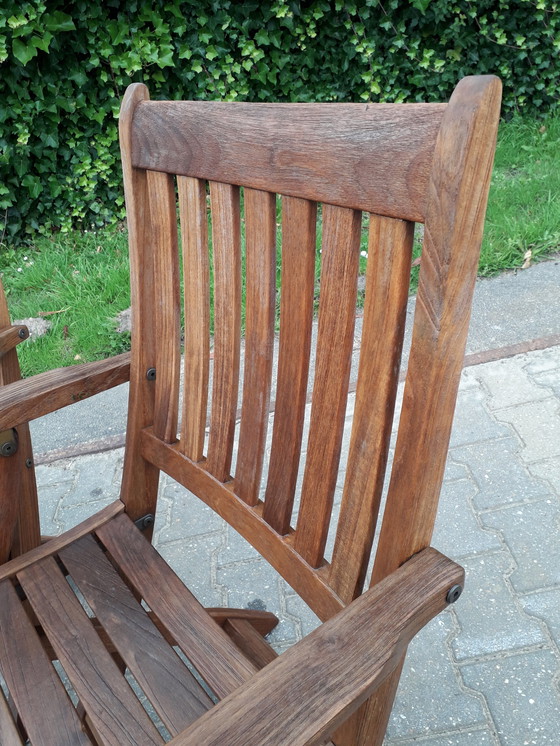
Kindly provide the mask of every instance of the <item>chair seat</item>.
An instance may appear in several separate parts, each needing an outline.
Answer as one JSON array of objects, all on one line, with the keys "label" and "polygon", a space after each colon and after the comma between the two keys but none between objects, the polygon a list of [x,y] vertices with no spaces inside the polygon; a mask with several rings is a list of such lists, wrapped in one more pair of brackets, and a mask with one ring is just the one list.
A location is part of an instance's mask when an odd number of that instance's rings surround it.
[{"label": "chair seat", "polygon": [[[223,698],[259,670],[229,637],[218,621],[226,622],[228,612],[206,611],[122,510],[124,506],[119,501],[93,518],[33,551],[4,565],[0,573],[0,670],[19,720],[33,744],[86,744],[93,740],[105,744],[161,744],[187,727],[219,699]],[[23,743],[4,699],[0,696],[0,742],[7,745]],[[270,613],[260,620],[270,630],[278,620]],[[241,628],[234,618],[231,631],[238,634]]]}]

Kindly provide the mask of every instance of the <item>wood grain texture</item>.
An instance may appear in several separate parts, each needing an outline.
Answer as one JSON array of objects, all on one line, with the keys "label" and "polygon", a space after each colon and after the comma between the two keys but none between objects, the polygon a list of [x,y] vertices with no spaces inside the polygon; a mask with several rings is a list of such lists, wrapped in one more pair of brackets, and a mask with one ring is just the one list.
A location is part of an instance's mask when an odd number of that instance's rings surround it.
[{"label": "wood grain texture", "polygon": [[210,342],[210,333],[208,227],[205,181],[179,176],[177,180],[179,200],[183,262],[184,294],[184,394],[181,438],[182,448],[186,455],[194,461],[202,460],[207,416]]},{"label": "wood grain texture", "polygon": [[240,500],[228,486],[221,483],[201,466],[192,462],[175,446],[162,443],[147,429],[142,436],[142,452],[144,456],[195,494],[215,511],[256,548],[259,553],[275,568],[322,620],[327,619],[342,609],[344,605],[328,584],[328,564],[326,563],[318,570],[312,569],[293,548],[293,532],[281,537],[262,517],[262,504],[252,507]]},{"label": "wood grain texture", "polygon": [[373,577],[376,582],[430,542],[444,470],[468,328],[499,117],[501,85],[497,78],[490,76],[464,78],[456,88],[444,116],[436,147],[430,180],[424,242],[411,349],[393,468]]},{"label": "wood grain texture", "polygon": [[[26,418],[17,423],[11,422],[0,430],[10,430],[16,423],[20,426],[15,434],[18,446],[17,452],[10,457],[0,457],[0,564],[6,561],[8,557],[27,551],[40,543],[40,527],[36,484],[32,456],[31,438]],[[21,375],[16,351],[14,347],[5,351],[0,357],[0,401],[3,393],[6,405],[14,404],[6,391],[20,381]],[[11,326],[10,317],[3,286],[0,279],[0,330],[12,333],[17,327]],[[31,466],[26,466],[27,460],[31,460]],[[0,402],[0,417],[3,408]]]},{"label": "wood grain texture", "polygon": [[317,567],[322,562],[329,524],[338,469],[344,424],[353,344],[359,258],[361,215],[358,211],[323,205],[322,257],[316,365],[307,452],[299,514],[296,529],[294,547],[310,565]]},{"label": "wood grain texture", "polygon": [[29,551],[25,555],[19,556],[0,566],[0,581],[14,576],[23,569],[42,559],[55,554],[62,548],[77,539],[89,533],[102,524],[123,512],[124,506],[122,502],[117,500],[96,513],[92,516],[66,532],[50,539],[45,543]]},{"label": "wood grain texture", "polygon": [[147,176],[145,171],[134,167],[132,161],[132,124],[138,105],[149,98],[147,87],[139,82],[129,86],[123,99],[119,116],[119,135],[128,229],[132,315],[130,387],[125,456],[121,494],[130,515],[136,519],[148,513],[155,513],[159,472],[139,456],[138,441],[141,429],[153,423],[155,388],[155,382],[146,378],[147,370],[156,366],[156,334],[153,311],[154,293],[154,274],[149,227],[149,208],[147,192]]},{"label": "wood grain texture", "polygon": [[35,563],[18,573],[18,578],[35,613],[68,676],[96,731],[108,746],[118,746],[144,744],[163,744],[161,737],[111,656],[102,643],[85,612],[62,574],[54,558],[50,557]]},{"label": "wood grain texture", "polygon": [[154,431],[166,442],[175,442],[177,436],[180,364],[180,338],[181,334],[176,206],[174,182],[173,177],[167,174],[148,171],[147,176],[147,184],[150,215],[150,231],[154,270],[154,296],[153,311],[155,326],[155,334],[157,339],[155,365],[156,369],[154,415]]},{"label": "wood grain texture", "polygon": [[279,357],[273,432],[263,517],[279,534],[285,534],[289,531],[299,466],[306,401],[312,328],[315,274],[316,230],[317,207],[315,203],[295,198],[282,197],[282,267],[280,314]]},{"label": "wood grain texture", "polygon": [[252,680],[199,719],[195,724],[171,741],[172,746],[279,746],[301,746],[321,743],[363,701],[379,686],[399,661],[400,653],[418,630],[446,606],[445,594],[453,584],[462,582],[463,570],[431,548],[413,558],[381,584],[369,590],[338,615],[317,629],[254,676]]},{"label": "wood grain texture", "polygon": [[258,502],[269,416],[274,337],[276,289],[276,198],[274,194],[251,189],[244,189],[245,226],[245,355],[242,405],[238,452],[235,476],[235,491],[247,504],[254,505]]},{"label": "wood grain texture", "polygon": [[[11,581],[5,580],[0,585],[0,671],[6,682],[31,742],[35,746],[84,746],[91,743],[82,730],[78,716],[56,672],[42,647],[41,641],[23,608]],[[7,746],[11,742],[2,740],[2,744]]]},{"label": "wood grain texture", "polygon": [[349,602],[361,593],[376,525],[387,461],[398,381],[407,305],[414,224],[370,215],[367,270],[360,357],[355,405],[345,480],[329,581],[340,597]]},{"label": "wood grain texture", "polygon": [[4,746],[23,746],[23,742],[20,736],[13,719],[10,710],[2,692],[0,690],[0,743]]},{"label": "wood grain texture", "polygon": [[435,139],[445,106],[437,104],[338,104],[334,118],[331,104],[268,104],[205,102],[141,102],[133,124],[132,141],[132,161],[134,166],[225,182],[416,221],[423,222],[428,178]]},{"label": "wood grain texture", "polygon": [[213,691],[220,697],[225,696],[251,676],[255,669],[243,656],[218,624],[214,622],[195,598],[124,514],[98,529],[96,533],[131,584],[155,613]]},{"label": "wood grain texture", "polygon": [[29,337],[29,333],[28,328],[24,325],[12,325],[0,330],[0,357],[10,350],[14,349],[16,346]]},{"label": "wood grain texture", "polygon": [[213,704],[198,682],[163,637],[92,537],[88,535],[71,544],[60,552],[60,557],[99,621],[127,666],[171,734],[175,735],[190,724]]},{"label": "wood grain texture", "polygon": [[210,431],[207,460],[207,469],[220,480],[225,481],[230,478],[230,472],[237,405],[240,356],[241,306],[241,250],[240,227],[240,203],[239,188],[211,181],[210,190],[212,217],[212,242],[214,266],[214,363]]},{"label": "wood grain texture", "polygon": [[98,393],[128,381],[130,368],[130,353],[124,353],[105,360],[51,370],[23,380],[16,380],[0,388],[0,429],[14,427],[60,409]]},{"label": "wood grain texture", "polygon": [[248,621],[261,636],[265,636],[275,628],[279,621],[277,617],[271,612],[252,609],[239,609],[223,607],[206,607],[205,610],[220,626],[224,626],[227,621],[232,620]]},{"label": "wood grain texture", "polygon": [[259,670],[276,658],[278,654],[274,650],[255,629],[251,622],[245,619],[235,618],[231,618],[226,621],[224,625],[224,630],[236,645],[244,654]]}]

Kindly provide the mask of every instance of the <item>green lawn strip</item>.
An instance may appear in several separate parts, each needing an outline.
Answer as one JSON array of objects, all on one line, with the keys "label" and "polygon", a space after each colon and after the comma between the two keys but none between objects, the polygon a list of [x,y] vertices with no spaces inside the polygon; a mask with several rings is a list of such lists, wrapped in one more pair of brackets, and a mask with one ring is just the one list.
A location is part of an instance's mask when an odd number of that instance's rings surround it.
[{"label": "green lawn strip", "polygon": [[[123,230],[114,227],[94,232],[59,234],[50,239],[39,238],[32,248],[13,250],[0,245],[0,269],[12,317],[19,319],[43,315],[52,325],[50,331],[37,341],[22,343],[19,347],[22,369],[25,375],[76,362],[99,359],[123,351],[129,344],[128,336],[116,332],[115,316],[129,305],[127,238]],[[560,250],[560,116],[556,115],[542,121],[515,119],[500,125],[497,150],[479,271],[485,277],[508,269],[521,268],[526,261],[534,262]],[[360,272],[365,272],[368,243],[368,221],[365,215],[362,228]],[[317,242],[316,283],[320,285],[321,249],[321,212],[319,208]],[[277,218],[278,249],[277,283],[281,277],[280,239],[281,235],[280,209],[278,205]],[[411,274],[411,290],[416,288],[418,268],[414,267]],[[417,239],[413,256],[419,256],[421,245]],[[358,293],[358,305],[363,304],[363,290]]]}]

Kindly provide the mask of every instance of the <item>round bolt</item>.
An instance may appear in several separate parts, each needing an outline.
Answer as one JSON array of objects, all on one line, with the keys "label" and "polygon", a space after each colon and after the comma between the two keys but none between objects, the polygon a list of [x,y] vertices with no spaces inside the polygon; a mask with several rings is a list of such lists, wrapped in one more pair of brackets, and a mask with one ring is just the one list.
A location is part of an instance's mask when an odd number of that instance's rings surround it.
[{"label": "round bolt", "polygon": [[147,380],[152,381],[156,379],[156,369],[152,367],[147,370],[146,375]]},{"label": "round bolt", "polygon": [[11,456],[16,452],[17,448],[15,441],[8,441],[3,443],[0,449],[1,456]]},{"label": "round bolt", "polygon": [[456,584],[451,587],[448,592],[446,596],[446,602],[449,604],[454,603],[458,600],[462,593],[463,589],[461,585]]},{"label": "round bolt", "polygon": [[146,514],[141,520],[141,525],[140,526],[141,530],[144,530],[150,527],[154,524],[154,516],[150,514]]},{"label": "round bolt", "polygon": [[22,328],[21,328],[18,333],[18,336],[22,339],[23,339],[27,338],[28,334],[28,332],[26,329]]},{"label": "round bolt", "polygon": [[31,468],[33,465],[33,461],[31,458],[27,458],[25,462],[25,464],[27,468]]}]

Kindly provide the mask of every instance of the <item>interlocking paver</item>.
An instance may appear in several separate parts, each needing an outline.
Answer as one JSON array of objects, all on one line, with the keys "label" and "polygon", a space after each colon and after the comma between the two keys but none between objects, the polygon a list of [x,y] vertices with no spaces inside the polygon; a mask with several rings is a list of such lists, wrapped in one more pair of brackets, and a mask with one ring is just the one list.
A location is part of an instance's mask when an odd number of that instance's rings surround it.
[{"label": "interlocking paver", "polygon": [[481,518],[484,524],[501,532],[516,562],[516,566],[509,579],[515,590],[520,593],[524,593],[541,588],[554,585],[560,585],[560,502],[554,497],[483,514]]},{"label": "interlocking paver", "polygon": [[560,400],[555,397],[550,397],[543,400],[530,402],[507,409],[503,409],[496,413],[496,418],[501,421],[509,423],[519,435],[524,445],[520,453],[524,461],[528,463],[541,460],[547,458],[560,456]]},{"label": "interlocking paver", "polygon": [[455,672],[446,642],[453,629],[452,616],[448,613],[443,613],[424,628],[410,645],[399,688],[403,697],[397,697],[387,734],[387,743],[393,743],[392,739],[414,737],[447,731],[452,727],[462,727],[483,726],[487,720],[482,698],[462,687]]},{"label": "interlocking paver", "polygon": [[504,650],[510,650],[543,643],[547,641],[541,625],[522,611],[505,580],[512,568],[512,559],[503,552],[489,553],[461,561],[466,570],[465,593],[454,607],[462,632],[451,644],[457,660],[462,660],[499,653]]},{"label": "interlocking paver", "polygon": [[517,358],[500,360],[483,365],[477,367],[475,374],[487,389],[490,395],[487,399],[487,405],[490,410],[495,410],[548,398],[554,392],[549,388],[536,384],[525,367],[527,362],[525,356],[518,356]]},{"label": "interlocking paver", "polygon": [[450,453],[450,459],[459,463],[469,470],[478,488],[472,499],[476,509],[481,510],[496,508],[509,503],[516,503],[550,494],[550,487],[543,481],[537,479],[521,461],[519,455],[522,445],[516,437],[511,437],[490,440],[452,449]]},{"label": "interlocking paver", "polygon": [[466,685],[478,691],[483,691],[495,721],[500,741],[503,746],[550,746],[558,744],[560,725],[560,701],[557,690],[552,681],[558,670],[558,659],[548,650],[538,650],[493,660],[483,660],[461,668]]}]

